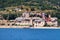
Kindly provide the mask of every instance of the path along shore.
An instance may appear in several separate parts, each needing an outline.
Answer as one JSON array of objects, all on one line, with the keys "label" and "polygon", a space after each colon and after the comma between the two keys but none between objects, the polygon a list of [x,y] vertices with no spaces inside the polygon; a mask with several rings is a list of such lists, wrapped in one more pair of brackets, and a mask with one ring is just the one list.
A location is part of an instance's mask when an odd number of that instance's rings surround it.
[{"label": "path along shore", "polygon": [[60,27],[26,27],[14,26],[0,26],[0,28],[25,28],[36,29],[60,29]]}]

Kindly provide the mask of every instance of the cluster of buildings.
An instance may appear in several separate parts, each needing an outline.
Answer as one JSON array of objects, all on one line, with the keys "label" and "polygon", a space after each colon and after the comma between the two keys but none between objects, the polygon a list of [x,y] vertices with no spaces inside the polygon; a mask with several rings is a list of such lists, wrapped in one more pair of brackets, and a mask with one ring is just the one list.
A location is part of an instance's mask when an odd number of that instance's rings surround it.
[{"label": "cluster of buildings", "polygon": [[[17,26],[18,28],[18,26],[22,28],[28,27],[26,28],[33,27],[41,27],[50,26],[51,27],[52,26],[57,27],[58,26],[58,22],[56,17],[52,17],[49,15],[44,14],[46,13],[40,13],[32,12],[28,11],[28,8],[22,15],[21,17],[18,17],[14,20],[1,20],[3,19],[1,15],[0,16],[0,20],[1,18],[0,22],[0,26],[5,26],[3,25],[8,26],[12,26],[10,27],[15,26]],[[33,15],[31,14],[36,15],[33,17],[29,16],[31,15]],[[38,16],[39,14],[39,17],[36,17]]]},{"label": "cluster of buildings", "polygon": [[[50,15],[46,15],[45,17],[45,13],[36,13],[34,17],[30,17],[30,16],[32,13],[30,13],[26,11],[26,13],[25,11],[21,17],[18,17],[14,20],[16,20],[16,23],[14,24],[18,25],[26,27],[26,26],[29,27],[40,27],[51,26],[49,27],[53,26],[57,27],[58,26],[58,22],[56,17],[51,17]],[[33,14],[34,14],[35,13],[33,13]],[[38,18],[38,16],[39,16],[39,17]]]}]

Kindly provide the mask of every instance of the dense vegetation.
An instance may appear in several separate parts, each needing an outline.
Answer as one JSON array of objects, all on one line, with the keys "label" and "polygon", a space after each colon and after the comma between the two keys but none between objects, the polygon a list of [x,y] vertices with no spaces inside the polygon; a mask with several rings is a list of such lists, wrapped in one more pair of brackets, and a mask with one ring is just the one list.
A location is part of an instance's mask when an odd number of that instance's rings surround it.
[{"label": "dense vegetation", "polygon": [[0,8],[3,8],[13,6],[17,6],[23,4],[23,5],[33,7],[33,6],[38,8],[41,9],[56,9],[52,6],[56,6],[56,7],[60,6],[60,0],[0,0]]}]

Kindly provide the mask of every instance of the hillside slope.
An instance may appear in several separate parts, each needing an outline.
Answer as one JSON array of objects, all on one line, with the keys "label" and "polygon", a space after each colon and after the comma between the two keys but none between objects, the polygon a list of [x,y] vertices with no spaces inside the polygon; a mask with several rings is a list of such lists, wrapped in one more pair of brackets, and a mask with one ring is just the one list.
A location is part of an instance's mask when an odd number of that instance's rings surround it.
[{"label": "hillside slope", "polygon": [[57,5],[55,6],[59,5],[60,7],[60,0],[0,0],[0,8],[2,8],[12,6],[17,6],[23,4],[23,5],[36,6],[35,4],[38,4],[38,6],[47,5],[48,4],[53,5]]}]

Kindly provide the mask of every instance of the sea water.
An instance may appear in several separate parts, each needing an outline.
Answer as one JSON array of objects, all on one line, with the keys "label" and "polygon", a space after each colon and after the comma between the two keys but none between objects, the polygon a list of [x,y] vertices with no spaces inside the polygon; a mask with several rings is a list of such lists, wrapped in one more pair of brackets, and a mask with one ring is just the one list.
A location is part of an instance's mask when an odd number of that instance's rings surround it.
[{"label": "sea water", "polygon": [[23,28],[0,28],[0,40],[60,40],[60,29],[35,29]]}]

